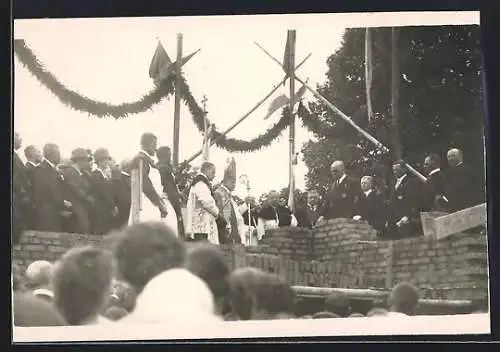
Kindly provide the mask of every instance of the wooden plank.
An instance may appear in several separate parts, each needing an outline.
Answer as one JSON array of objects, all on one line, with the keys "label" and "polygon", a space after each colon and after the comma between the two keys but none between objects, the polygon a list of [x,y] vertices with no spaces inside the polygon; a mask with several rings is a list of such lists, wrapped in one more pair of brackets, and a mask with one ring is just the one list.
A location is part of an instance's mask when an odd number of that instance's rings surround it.
[{"label": "wooden plank", "polygon": [[435,232],[438,239],[447,237],[453,234],[461,232],[482,225],[486,225],[487,221],[487,212],[486,203],[485,203],[469,208],[444,216],[439,217],[434,220],[435,224]]},{"label": "wooden plank", "polygon": [[142,208],[141,200],[142,186],[142,172],[143,162],[141,159],[139,162],[139,168],[131,171],[131,215],[133,224],[140,222],[140,212]]},{"label": "wooden plank", "polygon": [[426,236],[433,236],[436,234],[435,231],[435,219],[443,216],[448,215],[448,213],[442,212],[421,212],[420,214],[423,232],[425,237]]}]

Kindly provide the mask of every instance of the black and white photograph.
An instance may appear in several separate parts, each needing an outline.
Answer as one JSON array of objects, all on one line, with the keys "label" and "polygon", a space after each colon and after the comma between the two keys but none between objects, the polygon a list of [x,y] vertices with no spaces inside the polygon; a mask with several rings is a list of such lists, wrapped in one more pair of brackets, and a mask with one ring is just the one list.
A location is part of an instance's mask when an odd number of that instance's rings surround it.
[{"label": "black and white photograph", "polygon": [[448,335],[490,334],[484,86],[479,12],[353,13],[227,16],[34,19],[14,19],[13,41],[12,250],[12,317],[14,342],[167,340],[184,339],[389,335]]}]

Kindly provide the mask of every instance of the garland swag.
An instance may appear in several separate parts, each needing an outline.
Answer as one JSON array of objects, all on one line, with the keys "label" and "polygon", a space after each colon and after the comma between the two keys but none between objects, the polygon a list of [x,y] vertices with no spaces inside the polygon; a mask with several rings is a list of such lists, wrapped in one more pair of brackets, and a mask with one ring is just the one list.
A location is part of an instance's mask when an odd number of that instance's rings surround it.
[{"label": "garland swag", "polygon": [[[112,116],[116,119],[143,112],[150,109],[166,97],[170,96],[174,91],[175,74],[172,74],[158,86],[137,101],[114,105],[93,100],[68,88],[62,83],[50,72],[46,70],[44,66],[38,59],[34,53],[22,39],[15,39],[14,44],[14,50],[20,61],[36,79],[49,89],[63,104],[77,111],[85,112],[101,118]],[[212,132],[215,145],[230,152],[252,152],[268,146],[289,126],[291,119],[291,113],[289,108],[283,108],[281,119],[265,132],[249,141],[227,137],[218,131],[215,126]],[[180,88],[181,97],[187,105],[197,129],[203,134],[205,113],[193,96],[186,81],[182,77]]]},{"label": "garland swag", "polygon": [[147,111],[157,104],[164,98],[168,96],[174,92],[174,75],[170,76],[158,86],[138,100],[134,102],[130,102],[114,105],[93,100],[74,91],[68,88],[62,83],[50,72],[46,70],[44,66],[38,59],[34,53],[22,39],[16,39],[14,42],[14,50],[19,60],[29,71],[35,78],[45,86],[65,105],[77,111],[86,112],[100,118],[111,116],[116,119],[126,117],[131,114],[135,114]]}]

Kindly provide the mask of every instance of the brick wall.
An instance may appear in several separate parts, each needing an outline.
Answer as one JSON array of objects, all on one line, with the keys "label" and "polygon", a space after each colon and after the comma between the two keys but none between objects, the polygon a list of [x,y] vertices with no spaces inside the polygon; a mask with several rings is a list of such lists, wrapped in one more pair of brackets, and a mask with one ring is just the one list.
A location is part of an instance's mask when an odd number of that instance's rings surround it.
[{"label": "brick wall", "polygon": [[[375,241],[375,231],[366,222],[344,219],[335,219],[327,222],[313,231],[299,228],[281,228],[269,232],[269,236],[257,247],[229,246],[221,246],[232,269],[247,266],[256,267],[285,277],[290,284],[321,287],[365,288],[384,288],[387,270],[390,263],[390,246],[388,241]],[[410,281],[420,288],[425,298],[460,299],[479,299],[487,297],[488,282],[487,263],[487,239],[485,234],[457,234],[441,240],[425,237],[393,241],[392,262],[392,272],[393,284],[403,281]],[[30,262],[41,259],[55,261],[70,247],[91,244],[102,246],[109,246],[108,239],[101,236],[70,234],[27,232],[19,246],[14,247],[13,256],[14,261],[24,267]]]}]

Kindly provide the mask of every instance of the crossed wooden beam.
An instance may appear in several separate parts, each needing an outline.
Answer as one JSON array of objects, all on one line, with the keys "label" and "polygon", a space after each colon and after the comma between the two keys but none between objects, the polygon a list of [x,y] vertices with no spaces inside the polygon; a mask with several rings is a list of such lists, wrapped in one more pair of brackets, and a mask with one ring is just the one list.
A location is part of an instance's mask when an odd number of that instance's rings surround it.
[{"label": "crossed wooden beam", "polygon": [[[294,73],[294,78],[299,82],[316,97],[320,100],[331,110],[339,116],[348,123],[357,131],[372,143],[380,150],[386,153],[390,150],[380,142],[374,137],[360,127],[352,121],[352,119],[345,114],[320,94],[316,90],[311,87],[303,80],[298,77]],[[409,164],[405,163],[407,169],[424,183],[427,181],[427,178],[415,169]],[[283,64],[260,45],[256,42],[254,42],[265,54],[275,62],[283,69],[285,69]],[[288,77],[288,74],[285,79],[285,81]]]}]

